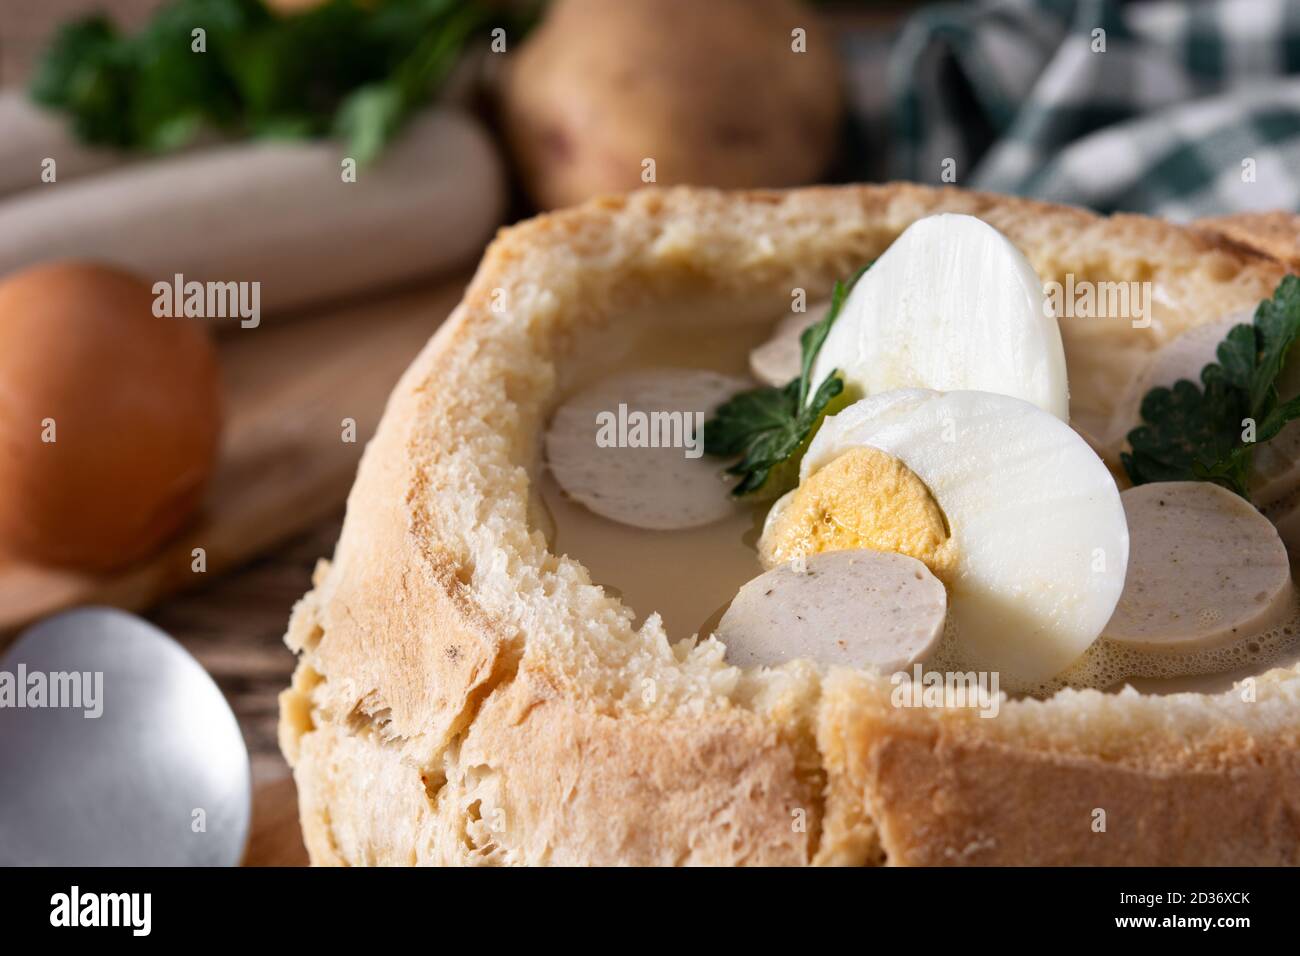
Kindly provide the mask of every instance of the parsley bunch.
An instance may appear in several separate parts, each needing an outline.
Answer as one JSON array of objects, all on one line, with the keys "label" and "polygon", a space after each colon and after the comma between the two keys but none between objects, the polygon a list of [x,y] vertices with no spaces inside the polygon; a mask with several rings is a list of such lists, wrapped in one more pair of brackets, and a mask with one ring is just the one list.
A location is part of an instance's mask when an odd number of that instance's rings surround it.
[{"label": "parsley bunch", "polygon": [[718,408],[704,427],[704,450],[708,455],[726,458],[744,456],[726,471],[741,478],[731,493],[737,497],[760,491],[771,498],[794,485],[800,460],[819,424],[834,408],[831,402],[845,390],[837,370],[830,373],[813,391],[811,382],[812,366],[851,289],[870,265],[859,270],[847,283],[836,282],[827,314],[801,333],[801,374],[783,387],[764,386],[739,393]]},{"label": "parsley bunch", "polygon": [[[250,137],[340,137],[358,161],[371,160],[445,80],[471,38],[481,34],[486,44],[489,26],[522,27],[482,0],[388,0],[372,5],[353,0],[330,0],[301,13],[280,16],[260,0],[174,0],[161,8],[140,32],[124,36],[101,14],[65,24],[38,65],[30,89],[34,101],[67,114],[77,135],[87,142],[134,150],[163,151],[186,145],[205,127]],[[194,52],[193,30],[203,29],[205,52]]]},{"label": "parsley bunch", "polygon": [[[1153,388],[1142,400],[1141,414],[1144,424],[1127,435],[1132,451],[1121,456],[1123,464],[1134,485],[1157,481],[1200,480],[1216,482],[1248,499],[1248,476],[1255,447],[1274,438],[1286,424],[1300,417],[1300,396],[1281,403],[1276,387],[1291,346],[1300,334],[1300,278],[1290,274],[1281,281],[1271,298],[1260,303],[1250,324],[1235,325],[1215,351],[1218,362],[1207,365],[1201,373],[1201,386],[1184,379],[1170,388]],[[1254,427],[1253,443],[1243,437],[1252,423]]]}]

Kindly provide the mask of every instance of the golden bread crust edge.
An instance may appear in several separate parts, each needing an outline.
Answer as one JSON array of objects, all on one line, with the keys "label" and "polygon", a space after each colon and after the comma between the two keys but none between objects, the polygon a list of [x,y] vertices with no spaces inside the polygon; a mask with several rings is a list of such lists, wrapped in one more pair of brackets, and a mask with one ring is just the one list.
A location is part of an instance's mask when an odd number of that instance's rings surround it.
[{"label": "golden bread crust edge", "polygon": [[[983,217],[1021,246],[1045,280],[1069,269],[1084,277],[1139,278],[1162,286],[1161,311],[1140,348],[1267,295],[1285,269],[1273,259],[1218,236],[1135,216],[1098,217],[1082,210],[948,189],[893,185],[737,193],[676,189],[601,200],[504,230],[490,248],[462,303],[402,378],[360,468],[337,553],[296,610],[285,641],[301,656],[293,686],[282,695],[281,741],[298,783],[305,840],[314,863],[742,863],[1153,862],[1169,858],[1166,843],[1146,819],[1126,814],[1106,832],[1129,837],[1079,840],[1075,788],[1081,778],[1117,808],[1176,800],[1188,859],[1294,863],[1297,771],[1294,697],[1284,720],[1254,727],[1250,711],[1219,705],[1188,734],[1147,715],[1122,754],[1096,729],[1071,734],[1073,708],[1125,709],[1067,693],[1047,702],[1007,703],[1017,731],[892,708],[880,684],[798,669],[753,683],[729,677],[720,663],[676,666],[670,649],[649,680],[683,686],[638,709],[637,688],[609,689],[643,665],[628,658],[611,678],[581,643],[563,650],[494,588],[472,530],[494,521],[526,525],[527,462],[556,383],[552,360],[562,336],[608,319],[620,302],[702,295],[783,302],[794,284],[819,289],[879,252],[910,222],[936,211],[965,212]],[[1251,798],[1273,821],[1262,846],[1212,794],[1216,780]],[[1065,327],[1067,350],[1094,362],[1119,333],[1108,327]],[[500,315],[492,308],[500,290],[532,304]],[[484,418],[492,422],[471,451],[463,434]],[[505,505],[464,489],[494,487]],[[1293,690],[1299,675],[1275,682]],[[995,786],[1004,771],[1015,785]]]},{"label": "golden bread crust edge", "polygon": [[1241,213],[1202,219],[1195,222],[1195,227],[1224,237],[1245,247],[1272,257],[1286,264],[1291,271],[1300,270],[1300,215],[1283,211]]}]

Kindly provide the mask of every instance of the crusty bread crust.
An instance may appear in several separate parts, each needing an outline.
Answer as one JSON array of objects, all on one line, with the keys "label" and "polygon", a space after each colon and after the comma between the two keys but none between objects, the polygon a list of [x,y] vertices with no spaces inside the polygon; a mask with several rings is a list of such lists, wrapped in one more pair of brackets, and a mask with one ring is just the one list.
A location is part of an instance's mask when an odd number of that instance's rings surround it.
[{"label": "crusty bread crust", "polygon": [[1293,271],[1300,271],[1300,215],[1282,211],[1241,213],[1199,220],[1194,224],[1197,228],[1210,231],[1249,248],[1263,253],[1284,263]]},{"label": "crusty bread crust", "polygon": [[1077,209],[948,189],[892,185],[737,193],[674,188],[600,200],[502,231],[460,305],[401,380],[362,463],[336,554],[295,610],[285,641],[301,656],[293,684],[281,697],[281,744],[296,774],[306,846],[317,864],[1290,863],[1300,862],[1300,669],[1277,672],[1227,694],[1155,696],[1064,691],[1047,701],[1006,701],[992,720],[968,711],[894,708],[887,680],[846,670],[823,675],[806,662],[750,673],[726,665],[720,643],[667,635],[656,615],[641,623],[569,557],[552,554],[532,517],[540,431],[555,401],[566,355],[593,330],[636,321],[772,322],[797,286],[814,296],[884,249],[913,220],[937,211],[964,211],[988,220],[1023,250],[1043,278],[1151,281],[1155,311],[1148,329],[1117,321],[1063,321],[1076,414],[1104,419],[1134,358],[1189,326],[1253,304],[1270,294],[1286,267],[1268,256],[1212,233],[1133,216],[1099,217]]}]

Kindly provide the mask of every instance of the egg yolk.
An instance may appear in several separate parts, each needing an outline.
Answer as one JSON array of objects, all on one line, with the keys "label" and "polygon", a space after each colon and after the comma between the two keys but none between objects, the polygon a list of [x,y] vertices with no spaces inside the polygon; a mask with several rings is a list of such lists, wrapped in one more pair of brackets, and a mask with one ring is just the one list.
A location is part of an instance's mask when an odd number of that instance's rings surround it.
[{"label": "egg yolk", "polygon": [[759,543],[760,557],[768,568],[807,555],[836,550],[861,549],[900,553],[918,559],[947,584],[956,562],[951,533],[943,511],[924,482],[901,461],[876,448],[862,447],[850,449],[806,478],[788,497],[777,505]]}]

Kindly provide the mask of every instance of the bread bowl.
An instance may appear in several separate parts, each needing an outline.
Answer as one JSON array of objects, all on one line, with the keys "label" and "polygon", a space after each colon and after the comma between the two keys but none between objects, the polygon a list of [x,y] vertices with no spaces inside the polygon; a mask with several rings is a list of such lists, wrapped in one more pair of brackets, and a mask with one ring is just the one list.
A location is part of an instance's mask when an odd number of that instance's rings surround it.
[{"label": "bread bowl", "polygon": [[1101,422],[1142,354],[1194,324],[1250,307],[1270,294],[1287,269],[1275,259],[1214,235],[1135,216],[1099,217],[1077,209],[949,189],[888,185],[736,193],[674,188],[600,200],[505,230],[492,245],[463,300],[400,381],[358,473],[339,545],[293,613],[285,641],[301,657],[291,687],[281,697],[281,747],[295,771],[305,842],[315,864],[1283,864],[1300,862],[1300,666],[1271,669],[1244,692],[1153,694],[1064,689],[1049,697],[1008,699],[992,721],[965,710],[892,707],[889,680],[872,672],[794,662],[762,671],[729,667],[721,643],[667,630],[654,614],[641,623],[576,560],[552,553],[538,490],[543,427],[590,345],[648,328],[660,339],[711,323],[733,336],[772,325],[798,287],[818,297],[921,217],[940,211],[974,214],[1010,238],[1044,280],[1082,277],[1152,281],[1156,291],[1150,325],[1062,322],[1074,419]]}]

